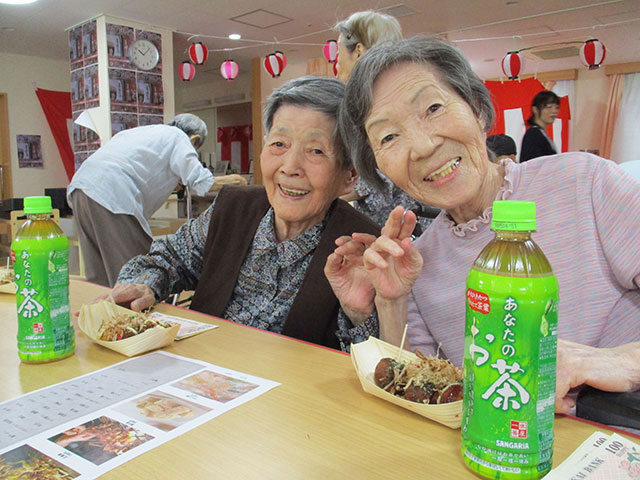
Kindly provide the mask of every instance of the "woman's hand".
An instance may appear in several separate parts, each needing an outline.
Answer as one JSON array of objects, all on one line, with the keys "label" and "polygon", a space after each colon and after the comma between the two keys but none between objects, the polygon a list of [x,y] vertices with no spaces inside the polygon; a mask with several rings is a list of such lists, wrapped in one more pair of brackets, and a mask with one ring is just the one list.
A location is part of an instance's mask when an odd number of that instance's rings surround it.
[{"label": "woman's hand", "polygon": [[380,237],[366,250],[363,256],[363,263],[369,278],[375,288],[376,296],[386,300],[395,300],[407,296],[411,290],[422,268],[423,260],[410,238],[417,222],[416,214],[410,211],[405,211],[403,207],[398,206],[391,212]]},{"label": "woman's hand", "polygon": [[116,284],[110,294],[116,304],[120,305],[135,311],[142,311],[148,309],[156,303],[155,295],[152,289],[146,285],[142,284]]},{"label": "woman's hand", "polygon": [[373,235],[358,233],[352,235],[340,237],[335,241],[337,248],[327,259],[324,272],[336,296],[340,302],[342,308],[354,325],[358,325],[370,316],[374,308],[375,291],[363,266],[362,259],[364,252],[377,238]]},{"label": "woman's hand", "polygon": [[601,390],[613,392],[623,392],[631,390],[640,386],[640,342],[626,344],[613,348],[597,348],[559,339],[557,355],[556,392],[556,413],[568,413],[575,404],[575,400],[567,396],[570,389],[585,384]]}]

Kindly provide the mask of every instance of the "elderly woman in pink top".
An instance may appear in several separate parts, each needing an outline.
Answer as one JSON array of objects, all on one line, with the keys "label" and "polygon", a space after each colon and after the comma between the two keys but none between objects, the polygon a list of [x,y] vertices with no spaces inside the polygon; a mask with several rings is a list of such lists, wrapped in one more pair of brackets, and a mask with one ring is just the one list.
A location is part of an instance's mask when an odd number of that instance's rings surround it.
[{"label": "elderly woman in pink top", "polygon": [[559,154],[554,162],[534,160],[520,165],[508,160],[492,164],[484,140],[495,116],[489,93],[459,50],[438,39],[412,38],[387,46],[374,47],[357,64],[348,83],[339,126],[351,141],[350,148],[358,170],[366,181],[377,183],[376,167],[413,198],[444,209],[427,231],[413,243],[410,238],[416,219],[411,211],[404,215],[401,206],[392,211],[379,238],[359,234],[340,238],[324,269],[338,298],[364,314],[377,308],[382,339],[399,345],[404,327],[408,321],[408,348],[435,355],[437,349],[456,364],[461,366],[464,351],[465,279],[478,253],[494,236],[489,227],[493,200],[533,200],[537,203],[538,231],[534,237],[549,259],[560,284],[559,335],[556,411],[565,413],[574,405],[567,395],[569,389],[585,383],[609,391],[627,391],[640,384],[640,184],[609,161],[584,153]]}]

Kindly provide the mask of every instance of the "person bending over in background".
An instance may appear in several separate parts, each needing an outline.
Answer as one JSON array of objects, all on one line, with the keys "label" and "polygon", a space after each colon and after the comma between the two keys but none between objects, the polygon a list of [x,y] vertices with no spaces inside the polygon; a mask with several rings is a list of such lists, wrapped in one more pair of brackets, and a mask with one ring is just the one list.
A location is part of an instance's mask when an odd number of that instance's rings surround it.
[{"label": "person bending over in background", "polygon": [[[114,286],[121,267],[134,256],[148,252],[153,238],[148,220],[159,207],[163,204],[179,182],[190,187],[197,195],[203,195],[213,187],[214,175],[200,163],[196,150],[203,144],[207,134],[206,124],[197,116],[190,114],[179,114],[167,125],[154,125],[137,127],[119,132],[86,160],[82,164],[75,174],[67,189],[67,199],[72,208],[86,270],[87,280],[105,286]],[[237,174],[214,179],[219,183],[247,184],[246,180]]]}]

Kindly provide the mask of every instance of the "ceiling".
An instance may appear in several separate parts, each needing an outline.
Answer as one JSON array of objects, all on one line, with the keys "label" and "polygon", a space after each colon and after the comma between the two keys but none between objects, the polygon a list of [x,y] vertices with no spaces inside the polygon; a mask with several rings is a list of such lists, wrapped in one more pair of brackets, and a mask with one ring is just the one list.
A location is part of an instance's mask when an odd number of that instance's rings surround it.
[{"label": "ceiling", "polygon": [[[65,30],[101,14],[174,30],[174,61],[178,63],[186,58],[189,34],[197,34],[211,51],[209,59],[196,77],[203,81],[218,73],[219,64],[229,54],[239,63],[241,72],[249,72],[251,58],[265,55],[276,49],[284,50],[290,63],[322,56],[321,46],[326,40],[337,37],[330,29],[335,23],[356,11],[374,8],[394,14],[401,23],[405,36],[420,34],[444,34],[465,52],[477,73],[484,78],[495,78],[501,74],[500,61],[507,51],[535,47],[528,52],[523,74],[583,67],[574,49],[573,56],[543,60],[531,53],[537,51],[544,56],[554,56],[545,50],[566,49],[567,45],[551,45],[597,38],[606,45],[606,64],[640,61],[640,0],[587,1],[573,0],[417,0],[367,2],[363,0],[168,0],[41,0],[36,3],[22,6],[0,5],[0,52],[64,59],[68,56],[68,36]],[[225,39],[229,33],[240,33],[244,39],[274,43],[267,45]],[[215,50],[237,47],[248,47],[227,52]]]}]

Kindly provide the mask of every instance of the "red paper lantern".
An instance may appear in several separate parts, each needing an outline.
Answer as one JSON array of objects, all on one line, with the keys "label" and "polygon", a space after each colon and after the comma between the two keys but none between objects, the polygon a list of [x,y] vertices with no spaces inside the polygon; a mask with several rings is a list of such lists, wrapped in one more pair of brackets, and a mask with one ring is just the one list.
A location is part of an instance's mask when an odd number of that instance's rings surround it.
[{"label": "red paper lantern", "polygon": [[511,80],[516,80],[523,67],[524,63],[523,59],[521,55],[518,51],[510,51],[502,60],[502,69],[505,75]]},{"label": "red paper lantern", "polygon": [[325,44],[323,48],[323,54],[326,59],[331,63],[336,62],[338,53],[338,46],[336,40],[328,40]]},{"label": "red paper lantern", "polygon": [[606,56],[606,47],[597,39],[590,39],[583,44],[580,50],[580,57],[583,64],[591,70],[599,68]]},{"label": "red paper lantern", "polygon": [[233,80],[238,76],[239,70],[238,64],[232,60],[226,60],[221,64],[220,68],[220,72],[223,78],[229,81]]},{"label": "red paper lantern", "polygon": [[264,62],[264,67],[267,72],[274,78],[278,77],[284,68],[283,64],[282,59],[274,54],[276,53],[271,53],[266,56]]},{"label": "red paper lantern", "polygon": [[208,55],[208,51],[206,46],[201,42],[196,42],[191,44],[188,50],[188,55],[190,59],[194,64],[199,65],[204,64],[207,59]]},{"label": "red paper lantern", "polygon": [[189,61],[185,61],[180,64],[179,70],[179,74],[180,78],[184,81],[189,81],[193,79],[195,75],[195,67]]},{"label": "red paper lantern", "polygon": [[282,70],[286,67],[287,63],[286,57],[284,53],[281,51],[275,51],[274,54],[282,60]]}]

